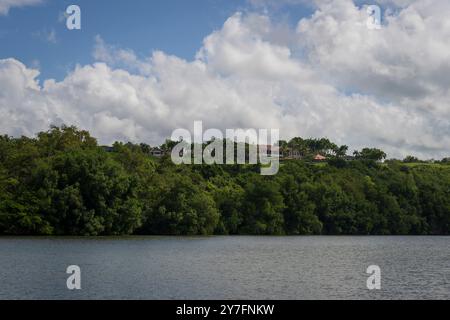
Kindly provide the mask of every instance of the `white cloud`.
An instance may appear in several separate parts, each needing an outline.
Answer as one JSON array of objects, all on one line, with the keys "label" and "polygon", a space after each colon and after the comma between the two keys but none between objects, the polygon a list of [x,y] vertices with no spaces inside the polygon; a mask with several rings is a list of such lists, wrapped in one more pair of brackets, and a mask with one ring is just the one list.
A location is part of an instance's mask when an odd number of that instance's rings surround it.
[{"label": "white cloud", "polygon": [[108,44],[102,39],[100,35],[95,36],[95,43],[93,52],[93,56],[97,61],[101,61],[106,63],[111,66],[118,67],[125,67],[137,73],[142,74],[149,75],[151,72],[151,63],[150,59],[145,59],[145,61],[140,60],[132,50],[119,48]]},{"label": "white cloud", "polygon": [[298,39],[302,43],[304,52],[308,52],[309,62],[314,68],[324,72],[326,77],[331,77],[341,89],[349,89],[400,103],[407,99],[410,106],[430,110],[430,105],[423,100],[433,97],[434,104],[431,108],[439,109],[444,113],[448,112],[448,106],[435,100],[440,96],[445,95],[450,83],[450,47],[448,41],[450,34],[450,23],[446,17],[450,11],[450,2],[438,0],[420,1],[410,5],[395,15],[388,15],[384,17],[386,23],[382,30],[370,30],[365,27],[367,17],[364,10],[359,9],[350,1],[341,0],[328,4],[322,5],[311,19],[303,19],[298,26]]},{"label": "white cloud", "polygon": [[353,149],[369,146],[384,148],[391,156],[401,157],[411,153],[426,158],[448,156],[450,152],[449,77],[448,69],[450,46],[446,41],[449,29],[444,10],[448,11],[446,1],[431,0],[412,4],[393,15],[385,16],[386,24],[382,30],[372,31],[365,27],[365,11],[348,0],[335,0],[332,6],[325,1],[318,1],[315,16],[300,21],[297,30],[288,30],[273,23],[267,16],[238,13],[229,18],[221,29],[207,36],[194,61],[189,61],[157,51],[150,58],[140,59],[134,52],[109,45],[97,36],[94,55],[100,63],[78,67],[62,81],[48,80],[40,86],[35,80],[38,73],[14,59],[0,60],[0,84],[5,90],[0,91],[0,125],[9,135],[30,134],[46,129],[52,123],[74,124],[89,130],[104,143],[120,140],[145,141],[153,144],[162,142],[176,128],[192,128],[194,120],[203,120],[206,128],[281,128],[281,137],[288,138],[298,135],[305,137],[327,137],[340,143],[347,143]]},{"label": "white cloud", "polygon": [[7,15],[10,9],[14,7],[21,7],[39,4],[40,3],[42,3],[42,0],[0,0],[0,15]]}]

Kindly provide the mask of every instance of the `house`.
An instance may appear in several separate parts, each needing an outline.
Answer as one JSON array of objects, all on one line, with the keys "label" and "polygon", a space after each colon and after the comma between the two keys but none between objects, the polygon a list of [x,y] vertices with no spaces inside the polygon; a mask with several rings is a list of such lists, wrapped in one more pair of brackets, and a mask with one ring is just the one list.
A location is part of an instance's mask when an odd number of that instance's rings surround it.
[{"label": "house", "polygon": [[281,158],[286,160],[295,159],[302,159],[303,157],[302,153],[300,151],[290,148],[285,148],[280,154],[280,156]]},{"label": "house", "polygon": [[158,158],[162,157],[166,154],[165,153],[161,148],[157,147],[150,149],[150,155]]},{"label": "house", "polygon": [[303,157],[302,153],[298,150],[289,148],[288,150],[288,154],[289,158],[294,159],[301,159]]},{"label": "house", "polygon": [[314,161],[317,161],[318,162],[327,160],[327,158],[319,154],[318,154],[314,157]]}]

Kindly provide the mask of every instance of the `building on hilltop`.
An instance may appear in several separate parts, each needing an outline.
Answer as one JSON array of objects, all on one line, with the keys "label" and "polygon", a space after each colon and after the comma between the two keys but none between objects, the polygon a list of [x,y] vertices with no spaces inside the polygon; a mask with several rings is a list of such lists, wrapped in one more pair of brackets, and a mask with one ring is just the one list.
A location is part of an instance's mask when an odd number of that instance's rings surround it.
[{"label": "building on hilltop", "polygon": [[327,158],[326,157],[321,155],[322,154],[317,154],[314,158],[313,160],[317,162],[319,162],[327,160]]},{"label": "building on hilltop", "polygon": [[164,156],[165,154],[165,153],[161,148],[157,147],[150,149],[150,154],[151,156],[159,158]]}]

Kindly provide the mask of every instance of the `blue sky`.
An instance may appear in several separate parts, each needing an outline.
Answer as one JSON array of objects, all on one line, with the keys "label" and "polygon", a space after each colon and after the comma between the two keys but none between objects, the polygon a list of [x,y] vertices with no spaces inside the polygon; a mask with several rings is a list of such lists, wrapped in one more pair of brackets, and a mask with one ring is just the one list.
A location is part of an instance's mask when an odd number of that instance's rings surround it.
[{"label": "blue sky", "polygon": [[[226,19],[238,11],[263,10],[252,5],[246,0],[197,0],[193,1],[179,0],[150,1],[146,0],[115,1],[105,0],[82,0],[78,1],[54,0],[44,0],[42,4],[11,9],[8,15],[0,16],[0,59],[12,57],[18,59],[30,67],[37,67],[41,71],[40,80],[52,78],[60,80],[78,64],[83,65],[93,62],[92,51],[95,36],[99,34],[106,43],[122,48],[130,48],[140,57],[150,56],[153,50],[161,50],[168,54],[172,54],[190,61],[202,44],[202,39],[213,31],[220,29]],[[311,8],[299,4],[272,10],[271,14],[293,25],[302,17],[311,13]],[[70,31],[65,28],[65,20],[60,18],[69,4],[78,4],[82,11],[82,31]]]}]

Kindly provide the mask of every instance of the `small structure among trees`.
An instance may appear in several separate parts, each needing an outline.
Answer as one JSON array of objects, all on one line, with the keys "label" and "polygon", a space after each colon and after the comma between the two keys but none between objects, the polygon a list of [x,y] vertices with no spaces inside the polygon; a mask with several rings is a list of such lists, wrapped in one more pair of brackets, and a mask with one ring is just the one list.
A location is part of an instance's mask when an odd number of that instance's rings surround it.
[{"label": "small structure among trees", "polygon": [[322,154],[318,154],[314,157],[314,161],[319,162],[327,160],[327,157],[320,155]]}]

